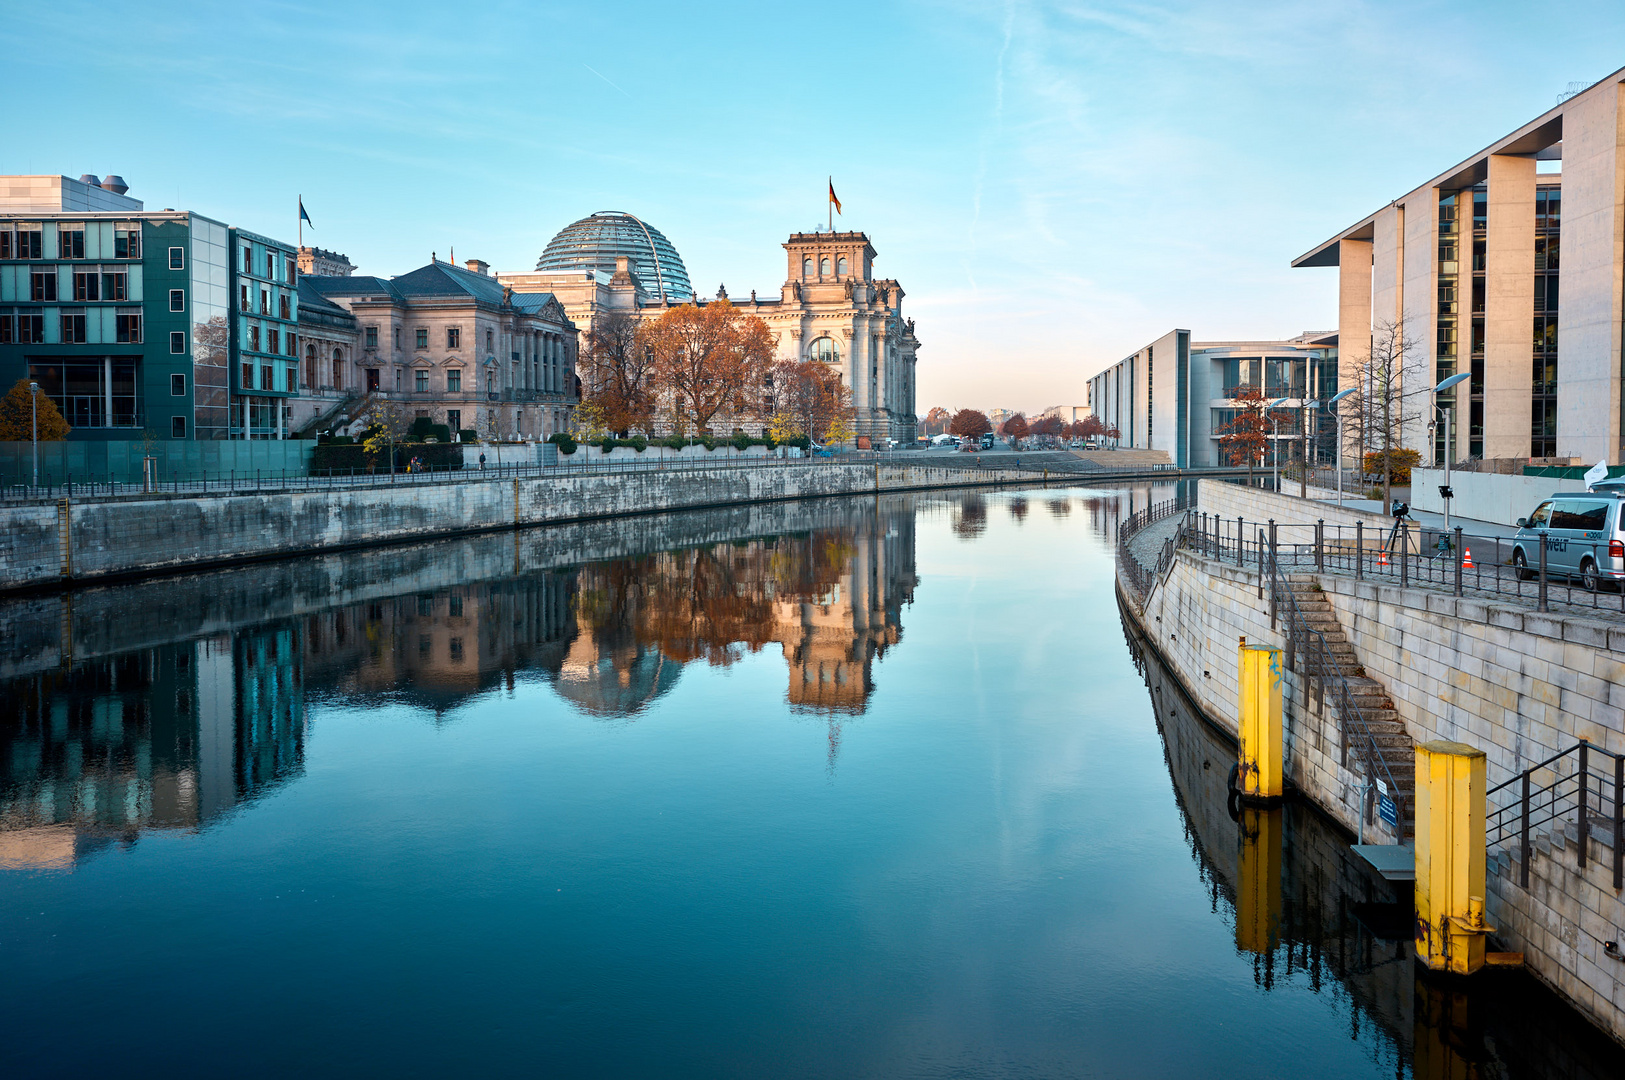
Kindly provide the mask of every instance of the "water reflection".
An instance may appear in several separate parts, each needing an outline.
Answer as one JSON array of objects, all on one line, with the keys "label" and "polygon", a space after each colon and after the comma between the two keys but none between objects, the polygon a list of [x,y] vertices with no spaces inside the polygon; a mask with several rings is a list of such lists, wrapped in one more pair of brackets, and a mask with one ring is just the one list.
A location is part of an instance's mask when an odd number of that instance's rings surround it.
[{"label": "water reflection", "polygon": [[[567,530],[357,554],[341,564],[316,560],[0,605],[0,622],[15,643],[0,698],[0,868],[65,868],[112,843],[133,843],[144,830],[201,827],[302,771],[305,701],[359,705],[406,704],[444,721],[477,696],[522,682],[542,682],[586,715],[633,718],[676,685],[686,664],[729,667],[745,655],[778,645],[786,665],[786,698],[792,710],[831,717],[831,755],[839,740],[839,718],[864,712],[874,689],[873,662],[902,639],[902,611],[916,588],[912,505],[893,499],[781,510],[777,521],[803,527],[765,536],[751,511],[648,519],[646,547],[705,537],[710,541],[579,564],[545,565],[580,549]],[[257,626],[248,616],[279,603],[292,610]]]},{"label": "water reflection", "polygon": [[1237,952],[1251,959],[1255,984],[1266,993],[1288,984],[1330,998],[1349,1018],[1350,1037],[1363,1043],[1371,1057],[1395,1075],[1460,1080],[1503,1078],[1615,1077],[1625,1075],[1625,1052],[1523,972],[1486,971],[1469,983],[1428,978],[1413,962],[1409,887],[1383,881],[1349,850],[1349,838],[1308,804],[1292,800],[1270,809],[1239,808],[1228,800],[1227,777],[1236,746],[1204,721],[1147,643],[1129,631],[1130,647],[1149,691],[1192,856],[1215,911],[1233,921]]}]

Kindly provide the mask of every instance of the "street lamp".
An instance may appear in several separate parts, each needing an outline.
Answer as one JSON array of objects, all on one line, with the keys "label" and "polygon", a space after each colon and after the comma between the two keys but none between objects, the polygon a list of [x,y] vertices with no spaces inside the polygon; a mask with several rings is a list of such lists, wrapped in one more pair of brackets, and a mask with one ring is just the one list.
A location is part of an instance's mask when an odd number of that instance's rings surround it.
[{"label": "street lamp", "polygon": [[1279,459],[1278,431],[1279,415],[1275,410],[1285,405],[1289,399],[1283,397],[1270,403],[1267,407],[1271,412],[1273,435],[1271,446],[1274,469],[1274,475],[1273,490],[1278,494],[1280,489],[1279,480],[1280,476]]},{"label": "street lamp", "polygon": [[32,422],[32,454],[33,476],[33,487],[38,488],[38,457],[37,444],[38,440],[37,427],[37,397],[39,388],[37,382],[31,381],[29,385],[31,394]]},{"label": "street lamp", "polygon": [[[1435,400],[1435,409],[1445,427],[1445,477],[1441,492],[1444,508],[1444,526],[1446,534],[1450,534],[1450,507],[1453,496],[1450,485],[1450,471],[1452,452],[1451,442],[1454,412],[1453,404],[1448,414]],[[1470,377],[1470,372],[1463,372],[1450,376],[1439,383],[1434,389],[1435,396],[1452,389]]]},{"label": "street lamp", "polygon": [[1336,427],[1337,446],[1334,456],[1334,464],[1337,474],[1337,505],[1341,508],[1343,501],[1343,484],[1342,451],[1344,445],[1342,435],[1342,417],[1337,407],[1343,401],[1356,392],[1354,387],[1339,392],[1327,401],[1327,407],[1332,411]]}]

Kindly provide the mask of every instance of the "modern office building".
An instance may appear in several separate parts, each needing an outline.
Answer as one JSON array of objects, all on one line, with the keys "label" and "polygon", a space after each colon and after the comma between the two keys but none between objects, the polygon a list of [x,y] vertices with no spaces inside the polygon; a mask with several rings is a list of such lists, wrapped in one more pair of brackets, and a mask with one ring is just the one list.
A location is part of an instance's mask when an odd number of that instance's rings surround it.
[{"label": "modern office building", "polygon": [[237,314],[231,325],[232,366],[231,373],[230,430],[231,438],[288,438],[293,426],[293,400],[300,392],[298,326],[299,322],[297,248],[245,230],[230,229],[232,293]]},{"label": "modern office building", "polygon": [[1620,460],[1625,449],[1622,311],[1625,307],[1625,111],[1622,107],[1622,68],[1371,213],[1293,261],[1294,267],[1338,267],[1340,367],[1344,385],[1356,385],[1376,348],[1400,326],[1405,349],[1401,385],[1409,401],[1404,443],[1437,462],[1444,454],[1446,425],[1433,425],[1432,385],[1462,370],[1472,379],[1436,402],[1455,416],[1453,458]]},{"label": "modern office building", "polygon": [[[774,337],[779,358],[817,360],[838,367],[853,396],[856,436],[877,442],[889,438],[912,443],[917,429],[915,368],[919,344],[912,321],[901,314],[904,291],[896,280],[874,278],[876,252],[863,232],[794,233],[786,242],[787,276],[776,295],[732,297],[720,286],[715,300],[726,299],[743,312],[763,319]],[[605,313],[621,311],[639,318],[655,317],[672,306],[716,302],[694,296],[683,260],[662,233],[628,213],[597,213],[565,227],[548,245],[533,273],[498,273],[497,278],[520,294],[539,292],[554,295],[585,335]]]},{"label": "modern office building", "polygon": [[1283,401],[1279,411],[1301,417],[1300,424],[1273,437],[1281,442],[1302,440],[1308,434],[1315,449],[1329,455],[1332,421],[1322,404],[1338,390],[1337,334],[1308,331],[1285,341],[1191,342],[1189,330],[1176,329],[1094,376],[1088,383],[1088,409],[1119,436],[1116,442],[1120,447],[1164,451],[1174,464],[1187,468],[1222,464],[1219,437],[1235,416],[1237,390],[1255,388],[1271,401]]},{"label": "modern office building", "polygon": [[578,332],[558,300],[548,293],[515,291],[497,280],[479,259],[460,267],[435,259],[428,265],[394,278],[367,276],[307,276],[301,285],[353,316],[360,335],[351,376],[355,393],[380,395],[401,403],[413,415],[459,430],[476,430],[483,436],[541,439],[567,429],[580,392],[575,372]]}]

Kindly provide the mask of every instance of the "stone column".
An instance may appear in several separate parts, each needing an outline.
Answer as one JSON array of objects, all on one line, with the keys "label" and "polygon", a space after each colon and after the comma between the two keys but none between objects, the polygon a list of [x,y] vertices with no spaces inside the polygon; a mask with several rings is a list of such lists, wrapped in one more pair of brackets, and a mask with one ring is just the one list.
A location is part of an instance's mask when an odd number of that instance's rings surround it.
[{"label": "stone column", "polygon": [[[1529,456],[1531,445],[1532,338],[1533,333],[1536,163],[1532,157],[1492,155],[1488,159],[1488,188],[1485,285],[1484,456],[1490,458]],[[1463,265],[1464,277],[1470,282],[1471,195],[1468,191]]]}]

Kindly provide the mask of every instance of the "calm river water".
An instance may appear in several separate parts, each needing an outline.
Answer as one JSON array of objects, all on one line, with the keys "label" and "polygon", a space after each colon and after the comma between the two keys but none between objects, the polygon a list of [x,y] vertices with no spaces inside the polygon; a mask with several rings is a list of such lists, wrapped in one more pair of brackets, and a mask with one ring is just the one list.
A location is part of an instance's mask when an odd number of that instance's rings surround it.
[{"label": "calm river water", "polygon": [[1345,838],[1307,807],[1229,816],[1223,784],[1234,750],[1194,717],[1156,661],[1125,634],[1114,596],[1110,535],[1120,515],[1170,492],[1060,489],[746,507],[370,551],[0,604],[0,1001],[5,1075],[464,1075],[816,1077],[1462,1077],[1625,1076],[1615,1049],[1519,974],[1456,987],[1418,980],[1405,943],[1409,914],[1349,857]]}]

